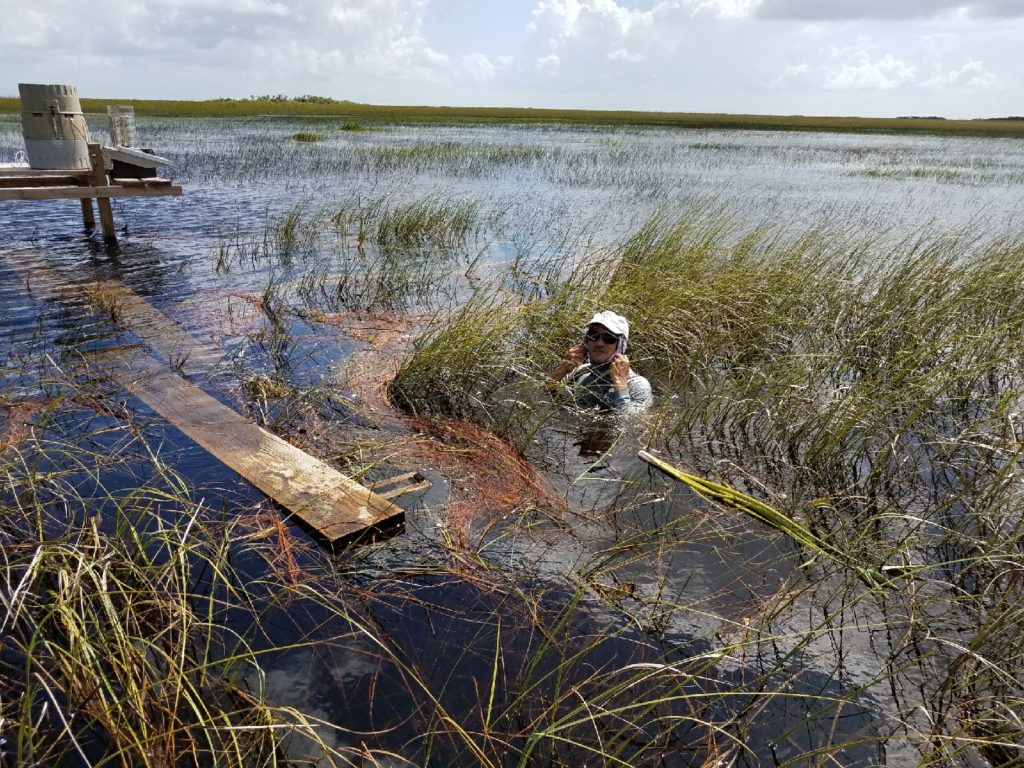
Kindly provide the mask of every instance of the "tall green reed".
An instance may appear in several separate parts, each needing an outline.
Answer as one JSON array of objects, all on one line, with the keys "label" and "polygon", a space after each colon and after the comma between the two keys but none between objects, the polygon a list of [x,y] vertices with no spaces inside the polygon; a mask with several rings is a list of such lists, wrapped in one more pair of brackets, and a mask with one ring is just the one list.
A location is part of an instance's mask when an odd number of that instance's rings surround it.
[{"label": "tall green reed", "polygon": [[[411,410],[473,419],[504,432],[524,450],[560,407],[545,390],[544,377],[595,309],[622,311],[633,323],[629,354],[634,366],[652,379],[660,403],[645,440],[703,474],[737,487],[802,521],[814,535],[865,567],[911,566],[917,585],[899,599],[924,643],[899,646],[892,663],[925,647],[929,680],[925,706],[961,714],[933,723],[931,735],[948,755],[962,755],[962,738],[998,751],[1020,740],[1009,736],[1024,711],[1019,658],[1006,631],[1013,601],[1023,597],[1017,576],[1024,554],[1019,508],[1022,371],[1024,244],[1019,235],[989,236],[977,231],[925,232],[895,243],[882,232],[847,232],[842,222],[828,221],[793,237],[769,229],[739,230],[724,210],[708,205],[688,212],[656,216],[600,261],[601,270],[565,263],[558,285],[547,295],[526,300],[496,289],[428,328],[391,386],[395,400]],[[960,618],[959,630],[933,618],[951,611]],[[935,658],[953,653],[952,664],[936,663]]]}]

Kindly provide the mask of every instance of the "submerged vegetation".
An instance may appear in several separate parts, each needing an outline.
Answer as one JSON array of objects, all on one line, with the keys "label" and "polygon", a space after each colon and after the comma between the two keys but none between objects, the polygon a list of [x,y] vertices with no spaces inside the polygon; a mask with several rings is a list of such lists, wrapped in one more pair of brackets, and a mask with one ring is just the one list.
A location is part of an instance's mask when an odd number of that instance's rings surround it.
[{"label": "submerged vegetation", "polygon": [[[469,303],[428,329],[392,384],[392,395],[415,411],[476,420],[500,431],[530,456],[551,415],[542,374],[594,310],[608,306],[634,319],[631,357],[672,405],[661,409],[643,441],[704,475],[744,489],[803,523],[828,545],[808,549],[894,577],[891,587],[873,595],[888,632],[903,639],[889,646],[888,669],[918,666],[929,712],[946,712],[926,739],[942,747],[931,759],[943,764],[971,741],[1017,755],[1024,708],[1021,657],[1011,628],[1020,616],[1024,536],[1018,476],[1022,454],[1021,396],[1024,391],[1024,301],[1016,287],[1024,277],[1024,243],[1018,235],[977,243],[977,233],[912,238],[882,258],[869,234],[855,237],[826,226],[786,239],[769,230],[732,232],[725,217],[707,210],[653,219],[609,257],[559,267],[546,280],[556,288],[545,298],[516,299],[503,290]],[[848,568],[832,575],[846,586],[821,601],[827,606],[862,573]],[[820,559],[814,567],[820,578],[834,569]]]},{"label": "submerged vegetation", "polygon": [[[376,144],[375,130],[296,146],[299,124],[199,151],[192,122],[177,166],[195,184],[241,188],[238,221],[218,220],[201,250],[191,234],[179,262],[165,248],[174,231],[124,240],[120,252],[33,238],[31,247],[1,260],[0,301],[10,317],[0,389],[0,766],[1018,766],[1024,760],[1024,520],[1021,519],[1024,235],[974,221],[894,231],[825,207],[804,218],[739,210],[721,195],[683,195],[656,182],[666,167],[768,158],[763,148],[701,135],[685,145],[597,132],[566,143],[526,132],[512,139],[402,135]],[[101,365],[117,349],[140,350],[130,312],[99,292],[48,287],[27,256],[39,240],[84,273],[135,281],[225,356],[197,374],[186,353],[167,364],[367,485],[423,471],[433,486],[409,499],[404,534],[328,549],[134,401],[137,378],[112,375]],[[657,406],[629,423],[577,414],[549,394],[544,375],[597,309],[616,309],[631,318],[630,360],[655,386]],[[858,185],[877,178],[856,168],[886,167],[879,184],[933,183],[887,149],[844,145],[838,152]],[[472,194],[465,181],[529,176],[571,186],[580,202]],[[949,184],[1019,184],[1019,167],[960,167]],[[292,189],[285,205],[241,207],[262,183],[282,178]],[[835,156],[779,149],[787,168],[835,167]],[[671,479],[637,458],[637,451],[678,471]],[[344,173],[375,184],[347,190]],[[632,221],[638,198],[655,212]]]}]

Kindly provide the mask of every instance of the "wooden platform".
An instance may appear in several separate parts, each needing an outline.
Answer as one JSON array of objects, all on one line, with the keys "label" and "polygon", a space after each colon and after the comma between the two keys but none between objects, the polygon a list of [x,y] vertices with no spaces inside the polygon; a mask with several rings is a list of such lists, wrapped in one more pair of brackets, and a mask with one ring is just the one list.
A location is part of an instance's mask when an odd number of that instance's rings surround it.
[{"label": "wooden platform", "polygon": [[105,239],[116,239],[116,233],[110,201],[112,197],[180,196],[183,189],[164,178],[155,177],[138,179],[108,178],[101,147],[98,143],[89,145],[91,168],[86,170],[43,170],[31,169],[26,165],[0,164],[0,201],[51,200],[76,199],[81,201],[84,226],[90,230],[96,225],[92,204],[94,198],[99,211],[102,229]]},{"label": "wooden platform", "polygon": [[72,285],[46,263],[42,257],[30,250],[5,255],[7,263],[17,268],[32,293],[59,301],[71,289],[78,289],[106,307],[138,335],[159,360],[141,346],[113,348],[86,356],[95,374],[110,377],[209,452],[292,513],[332,544],[372,529],[399,524],[405,513],[390,501],[391,497],[430,486],[416,473],[407,473],[378,483],[383,493],[374,492],[232,410],[174,371],[206,372],[221,362],[222,353],[197,341],[188,331],[121,282],[109,280]]}]

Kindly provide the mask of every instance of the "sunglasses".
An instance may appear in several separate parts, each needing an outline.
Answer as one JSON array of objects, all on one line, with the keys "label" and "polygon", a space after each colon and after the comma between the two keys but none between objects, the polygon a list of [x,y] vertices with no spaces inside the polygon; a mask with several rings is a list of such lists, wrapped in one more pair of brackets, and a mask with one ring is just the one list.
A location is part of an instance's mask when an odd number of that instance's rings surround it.
[{"label": "sunglasses", "polygon": [[600,340],[607,344],[616,344],[619,340],[619,336],[609,333],[587,332],[586,337],[586,341],[593,341]]}]

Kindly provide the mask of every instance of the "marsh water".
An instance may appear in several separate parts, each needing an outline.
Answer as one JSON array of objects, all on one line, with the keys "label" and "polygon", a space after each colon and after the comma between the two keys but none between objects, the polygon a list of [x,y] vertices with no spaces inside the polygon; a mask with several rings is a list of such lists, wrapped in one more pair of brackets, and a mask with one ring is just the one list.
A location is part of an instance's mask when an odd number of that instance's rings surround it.
[{"label": "marsh water", "polygon": [[[50,397],[45,380],[81,352],[140,343],[128,324],[108,316],[66,286],[105,279],[122,281],[230,362],[191,376],[200,387],[269,427],[295,438],[318,426],[318,446],[349,470],[361,450],[403,439],[407,425],[363,408],[348,363],[373,347],[368,338],[396,318],[405,322],[387,355],[405,354],[422,324],[467,301],[482,282],[502,281],[527,295],[545,292],[543,264],[612,247],[660,211],[702,206],[723,211],[744,230],[768,224],[799,231],[825,219],[900,242],[929,231],[1008,230],[1024,218],[1024,150],[1017,140],[846,134],[608,128],[549,125],[370,125],[350,131],[328,121],[139,118],[138,135],[172,164],[165,173],[184,188],[183,197],[115,200],[116,245],[84,233],[75,201],[0,203],[0,345],[4,397],[10,402]],[[502,520],[489,518],[486,499],[476,511],[473,567],[453,561],[445,520],[451,477],[428,467],[431,488],[397,499],[406,512],[405,527],[383,542],[332,554],[342,575],[331,588],[360,595],[347,623],[307,600],[267,606],[261,627],[232,626],[254,643],[275,649],[246,683],[278,706],[295,708],[327,725],[319,736],[335,749],[367,746],[393,754],[392,764],[455,765],[466,757],[429,733],[449,728],[425,704],[428,699],[462,723],[500,710],[513,723],[508,760],[516,764],[546,702],[578,689],[581,701],[647,663],[689,670],[680,701],[714,690],[731,692],[679,716],[673,742],[645,753],[643,731],[635,734],[636,751],[653,765],[711,765],[705,722],[728,723],[742,711],[746,723],[737,765],[815,764],[817,753],[840,765],[916,765],[920,757],[903,736],[914,717],[924,670],[885,668],[889,632],[874,608],[821,587],[791,541],[740,516],[714,515],[635,456],[647,443],[643,422],[624,432],[568,417],[542,431],[524,452],[567,503],[561,518],[527,507]],[[79,489],[160,482],[150,451],[189,483],[190,493],[223,516],[267,505],[262,496],[133,397],[123,394],[124,414],[81,406],[50,425],[69,443],[139,459],[80,473]],[[396,256],[397,264],[433,263],[404,270],[351,244],[353,221],[427,200],[470,212],[471,224],[435,258],[418,247]],[[721,652],[781,595],[788,605],[771,623],[772,639],[745,657]],[[288,399],[252,395],[259,377],[283,379],[291,391],[328,393],[297,417]],[[21,144],[19,124],[9,117],[0,123],[0,161],[12,161]],[[367,481],[419,467],[409,454],[364,470]],[[290,760],[317,760],[321,747],[297,735],[288,746]],[[268,334],[260,303],[267,301],[272,285],[283,333]],[[612,710],[637,694],[633,683],[603,701]],[[352,276],[328,297],[320,288],[326,274]],[[320,553],[320,544],[296,523],[289,534]],[[613,580],[588,581],[610,559],[616,559]],[[323,222],[348,216],[348,232],[327,232]],[[656,408],[671,408],[681,393],[661,390]],[[126,413],[143,424],[130,438],[121,426]],[[299,131],[317,133],[319,141],[296,141]],[[379,637],[398,651],[382,658]]]}]

